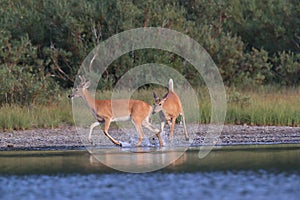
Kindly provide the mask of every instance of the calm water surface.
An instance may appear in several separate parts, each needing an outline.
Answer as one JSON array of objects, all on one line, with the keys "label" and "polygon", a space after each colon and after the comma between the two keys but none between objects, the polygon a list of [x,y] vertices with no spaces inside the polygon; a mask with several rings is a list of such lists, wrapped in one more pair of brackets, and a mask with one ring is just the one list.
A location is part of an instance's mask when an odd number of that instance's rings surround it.
[{"label": "calm water surface", "polygon": [[178,160],[166,168],[155,172],[136,174],[118,172],[102,164],[96,160],[85,151],[81,150],[65,151],[26,151],[0,152],[0,199],[142,199],[263,199],[298,199],[300,195],[300,145],[252,145],[248,146],[217,147],[204,159],[198,159],[198,150],[189,150]]}]

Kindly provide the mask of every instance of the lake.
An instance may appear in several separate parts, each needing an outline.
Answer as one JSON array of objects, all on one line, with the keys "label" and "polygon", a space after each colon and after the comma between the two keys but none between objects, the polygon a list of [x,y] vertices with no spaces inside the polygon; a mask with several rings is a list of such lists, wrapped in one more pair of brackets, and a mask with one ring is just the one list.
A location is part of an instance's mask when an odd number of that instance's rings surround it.
[{"label": "lake", "polygon": [[84,149],[70,150],[10,151],[0,151],[0,199],[129,199],[219,199],[297,199],[300,195],[300,144],[275,144],[273,145],[255,145],[217,146],[204,159],[199,159],[197,148],[190,148],[177,161],[162,169],[147,173],[126,173],[115,170],[101,163]]}]

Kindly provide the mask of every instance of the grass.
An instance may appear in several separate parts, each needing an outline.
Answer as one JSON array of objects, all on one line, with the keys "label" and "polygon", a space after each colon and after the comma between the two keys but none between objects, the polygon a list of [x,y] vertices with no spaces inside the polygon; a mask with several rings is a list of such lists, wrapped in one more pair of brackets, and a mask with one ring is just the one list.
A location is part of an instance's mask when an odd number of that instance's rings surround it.
[{"label": "grass", "polygon": [[15,130],[20,130],[36,128],[54,128],[59,126],[63,124],[68,124],[73,125],[72,111],[70,102],[64,100],[59,103],[53,103],[46,105],[32,105],[28,106],[10,105],[2,105],[0,109],[1,109],[0,116],[0,130],[4,131]]},{"label": "grass", "polygon": [[[300,88],[287,88],[264,87],[253,90],[247,90],[241,91],[227,87],[227,110],[225,124],[269,125],[282,126],[300,126]],[[62,95],[61,99],[57,102],[53,102],[47,105],[32,105],[28,106],[10,105],[2,105],[0,115],[0,130],[19,130],[37,128],[53,128],[65,124],[74,125],[72,111],[71,101],[66,96],[68,95]],[[185,113],[188,123],[197,120],[204,124],[210,122],[210,113],[211,107],[209,95],[206,89],[200,88],[196,91],[199,102],[199,109],[195,109],[191,104],[184,105]],[[142,90],[135,91],[132,97],[135,99],[140,99],[152,104],[153,102],[152,90]],[[97,93],[97,98],[110,98],[111,92],[106,91]],[[159,96],[163,96],[167,90],[161,89],[155,89]],[[188,99],[191,98],[186,90],[181,94]],[[187,101],[185,98],[181,101]],[[200,112],[195,114],[195,111]]]},{"label": "grass", "polygon": [[[300,126],[300,89],[294,88],[293,89],[289,88],[290,89],[282,89],[275,91],[271,89],[270,90],[264,89],[260,91],[252,91],[240,92],[242,100],[238,101],[228,101],[228,107],[227,112],[226,123],[235,124],[262,125],[290,126]],[[231,94],[232,96],[237,95],[235,94]]]}]

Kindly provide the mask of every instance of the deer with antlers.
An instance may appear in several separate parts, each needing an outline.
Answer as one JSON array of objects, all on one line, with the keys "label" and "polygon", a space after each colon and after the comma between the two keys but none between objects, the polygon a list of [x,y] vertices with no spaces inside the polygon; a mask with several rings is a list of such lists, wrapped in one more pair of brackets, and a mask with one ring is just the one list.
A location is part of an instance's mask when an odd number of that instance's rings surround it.
[{"label": "deer with antlers", "polygon": [[104,127],[103,132],[113,143],[122,147],[122,143],[113,138],[108,132],[111,122],[122,121],[126,121],[131,119],[139,135],[139,138],[136,146],[141,146],[144,136],[142,126],[146,128],[155,133],[159,141],[160,146],[163,145],[159,129],[154,128],[149,121],[150,116],[152,111],[152,107],[145,102],[140,100],[126,99],[104,100],[98,100],[93,98],[89,92],[88,89],[90,85],[90,81],[86,81],[84,77],[79,76],[81,82],[73,92],[68,96],[71,98],[79,97],[83,98],[87,105],[91,110],[95,117],[97,121],[90,126],[90,130],[88,138],[91,142],[91,135],[94,128],[104,122]]},{"label": "deer with antlers", "polygon": [[171,129],[170,130],[169,139],[172,140],[173,138],[174,130],[176,119],[180,114],[182,117],[185,138],[188,142],[189,138],[186,127],[184,114],[182,106],[180,99],[176,93],[174,92],[173,85],[173,81],[171,78],[169,81],[168,93],[161,99],[157,96],[155,92],[153,92],[153,94],[155,101],[153,108],[152,114],[159,112],[160,118],[161,128],[161,132],[163,131],[165,124],[165,120],[168,123]]}]

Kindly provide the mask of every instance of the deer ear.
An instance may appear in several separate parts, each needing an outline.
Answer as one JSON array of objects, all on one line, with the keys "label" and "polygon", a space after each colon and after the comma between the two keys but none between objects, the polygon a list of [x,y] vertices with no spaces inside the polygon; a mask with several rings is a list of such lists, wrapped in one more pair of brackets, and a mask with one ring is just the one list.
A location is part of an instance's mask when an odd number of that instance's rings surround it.
[{"label": "deer ear", "polygon": [[159,98],[153,90],[153,96],[155,100],[159,100]]}]

